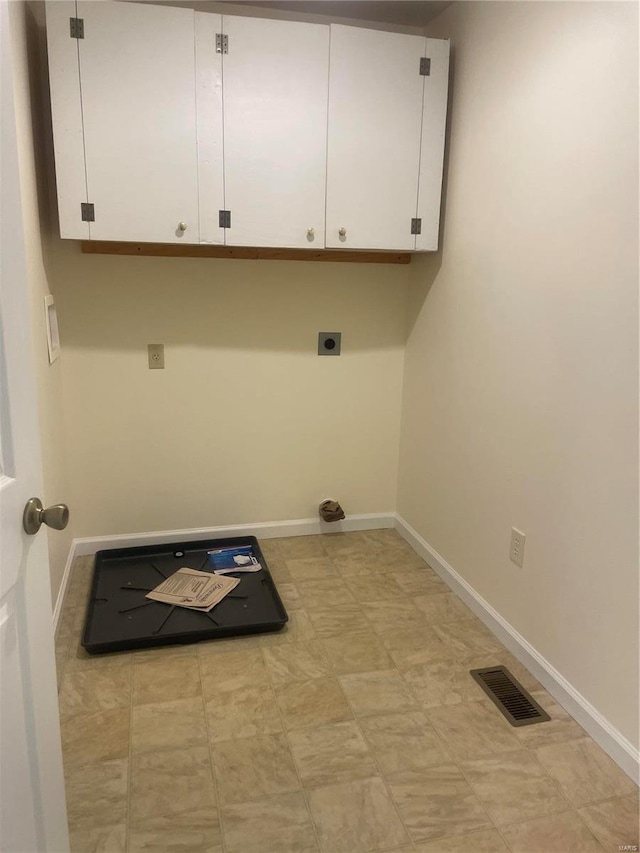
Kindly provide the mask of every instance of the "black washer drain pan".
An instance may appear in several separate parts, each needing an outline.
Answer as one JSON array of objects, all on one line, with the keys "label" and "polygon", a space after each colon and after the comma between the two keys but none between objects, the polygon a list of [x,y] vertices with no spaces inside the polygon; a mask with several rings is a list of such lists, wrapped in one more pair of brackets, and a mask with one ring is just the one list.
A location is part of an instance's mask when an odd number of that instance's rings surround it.
[{"label": "black washer drain pan", "polygon": [[[193,642],[238,635],[277,631],[287,623],[288,617],[256,538],[242,537],[99,551],[96,555],[93,578],[81,645],[91,654]],[[240,578],[240,583],[232,592],[207,614],[148,600],[145,594],[182,567],[206,571],[214,570],[207,558],[207,551],[221,547],[250,545],[263,568],[256,573],[237,573],[230,576]]]}]

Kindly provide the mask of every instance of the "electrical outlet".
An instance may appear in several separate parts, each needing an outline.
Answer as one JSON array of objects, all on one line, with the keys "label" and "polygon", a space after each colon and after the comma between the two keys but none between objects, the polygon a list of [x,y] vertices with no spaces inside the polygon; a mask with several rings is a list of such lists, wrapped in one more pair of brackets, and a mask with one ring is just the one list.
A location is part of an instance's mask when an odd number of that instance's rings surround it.
[{"label": "electrical outlet", "polygon": [[339,356],[341,351],[341,332],[320,332],[318,335],[318,355],[329,356]]},{"label": "electrical outlet", "polygon": [[160,344],[148,344],[148,355],[149,369],[164,369],[165,366],[164,361],[164,345]]},{"label": "electrical outlet", "polygon": [[515,528],[511,528],[510,560],[520,567],[523,568],[524,551],[525,547],[526,535]]}]

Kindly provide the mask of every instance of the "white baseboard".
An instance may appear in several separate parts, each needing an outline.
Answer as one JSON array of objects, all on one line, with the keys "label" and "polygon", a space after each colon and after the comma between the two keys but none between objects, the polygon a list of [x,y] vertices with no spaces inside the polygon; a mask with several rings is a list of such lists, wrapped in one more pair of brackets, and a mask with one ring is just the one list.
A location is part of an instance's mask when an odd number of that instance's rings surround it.
[{"label": "white baseboard", "polygon": [[54,635],[56,634],[67,588],[74,559],[77,555],[75,547],[76,540],[73,540],[70,547],[65,566],[61,583],[58,592],[53,613],[53,623]]},{"label": "white baseboard", "polygon": [[403,518],[396,514],[396,530],[411,546],[460,597],[503,644],[538,680],[556,700],[589,734],[636,784],[640,784],[640,755],[637,749],[521,635],[439,554]]},{"label": "white baseboard", "polygon": [[92,555],[101,550],[159,544],[175,543],[240,536],[255,536],[262,539],[312,535],[389,528],[395,527],[395,513],[377,513],[350,516],[341,521],[327,523],[318,518],[312,518],[204,528],[194,528],[166,531],[158,531],[97,537],[75,538],[71,545],[53,615],[54,633],[57,627],[73,561],[78,556]]}]

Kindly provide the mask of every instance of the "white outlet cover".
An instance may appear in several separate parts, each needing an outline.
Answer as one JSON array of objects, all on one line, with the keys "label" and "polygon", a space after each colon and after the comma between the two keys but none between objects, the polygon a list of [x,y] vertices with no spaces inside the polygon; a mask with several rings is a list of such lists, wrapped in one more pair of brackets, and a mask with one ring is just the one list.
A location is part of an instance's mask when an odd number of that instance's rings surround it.
[{"label": "white outlet cover", "polygon": [[58,324],[54,298],[52,295],[47,295],[44,299],[45,308],[47,340],[49,363],[51,364],[58,358],[60,351],[60,342]]},{"label": "white outlet cover", "polygon": [[524,552],[526,539],[526,535],[522,532],[515,528],[512,528],[511,533],[510,560],[520,567],[523,568]]}]

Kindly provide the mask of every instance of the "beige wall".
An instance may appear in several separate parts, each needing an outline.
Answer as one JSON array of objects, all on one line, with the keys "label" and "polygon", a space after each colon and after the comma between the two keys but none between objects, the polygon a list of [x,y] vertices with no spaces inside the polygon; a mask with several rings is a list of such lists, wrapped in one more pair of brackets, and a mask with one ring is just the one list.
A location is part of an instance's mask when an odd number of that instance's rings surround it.
[{"label": "beige wall", "polygon": [[[43,241],[41,229],[45,235],[51,232],[52,226],[50,215],[48,177],[44,140],[47,134],[46,101],[43,96],[39,59],[42,32],[33,16],[41,13],[37,5],[11,1],[9,8],[15,78],[16,117],[28,281],[30,295],[42,448],[44,491],[41,497],[45,505],[61,502],[70,502],[70,490],[66,459],[62,380],[63,356],[50,366],[48,359],[45,322],[44,297],[51,292],[56,296],[56,290],[47,273],[43,259]],[[52,597],[55,604],[72,538],[75,518],[73,513],[69,527],[64,531],[47,531],[49,545]]]},{"label": "beige wall", "polygon": [[[348,514],[395,511],[408,270],[407,266],[129,257],[82,255],[77,243],[58,241],[50,268],[59,296],[65,374],[67,451],[78,536],[88,536],[313,517],[322,498],[337,497]],[[316,356],[318,331],[342,331],[343,354],[338,358]],[[147,366],[147,343],[165,344],[166,370],[150,371]]]},{"label": "beige wall", "polygon": [[[632,743],[638,744],[638,111],[637,7],[630,3],[476,3],[455,3],[429,29],[429,35],[453,38],[455,73],[447,199],[442,255],[412,264],[410,325],[406,357],[398,507],[401,515]],[[507,559],[512,525],[527,534],[524,568],[519,569]]]}]

